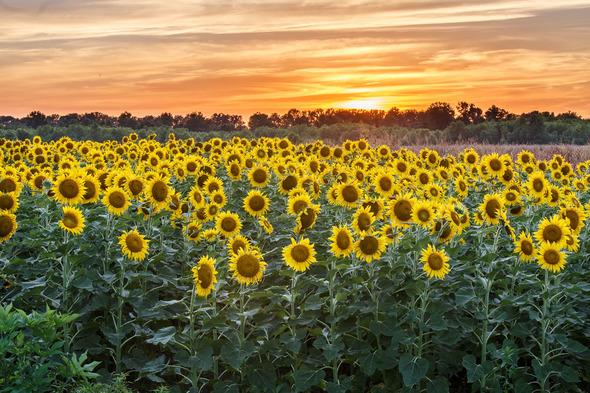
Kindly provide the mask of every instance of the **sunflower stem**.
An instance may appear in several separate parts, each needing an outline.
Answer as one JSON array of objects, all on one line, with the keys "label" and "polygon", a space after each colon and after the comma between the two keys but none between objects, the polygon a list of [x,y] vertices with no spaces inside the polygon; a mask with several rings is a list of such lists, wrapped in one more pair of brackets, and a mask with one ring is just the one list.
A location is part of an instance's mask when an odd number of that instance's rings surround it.
[{"label": "sunflower stem", "polygon": [[[69,313],[68,297],[69,295],[69,285],[71,277],[71,267],[69,261],[67,248],[68,240],[68,234],[69,233],[65,232],[63,242],[62,269],[62,308],[64,313]],[[70,353],[70,322],[64,324],[64,349],[66,353]]]},{"label": "sunflower stem", "polygon": [[[330,306],[329,310],[330,316],[330,337],[333,345],[336,339],[334,331],[334,321],[337,303],[337,301],[334,295],[334,285],[337,272],[336,267],[335,258],[331,258],[330,269],[328,273],[329,277],[329,292]],[[332,360],[332,377],[334,383],[339,384],[338,369],[338,365],[339,357]]]},{"label": "sunflower stem", "polygon": [[424,345],[424,328],[426,311],[429,303],[430,282],[431,281],[427,280],[422,293],[420,297],[420,315],[419,324],[418,347],[418,351],[417,355],[420,359],[422,357]]},{"label": "sunflower stem", "polygon": [[[541,367],[543,371],[547,363],[547,333],[549,329],[550,321],[549,315],[551,297],[550,296],[550,288],[549,273],[547,269],[544,272],[543,304],[543,310],[541,324],[542,329],[541,336],[540,350],[541,354]],[[548,378],[543,378],[539,381],[540,387],[540,391],[544,393],[549,390],[546,384],[548,382]]]},{"label": "sunflower stem", "polygon": [[115,357],[115,364],[116,372],[118,375],[121,371],[122,351],[122,339],[123,331],[122,333],[123,305],[123,298],[125,287],[125,261],[122,259],[119,265],[120,269],[119,274],[119,286],[117,294],[117,305],[115,321],[116,340]]},{"label": "sunflower stem", "polygon": [[[190,350],[191,350],[190,354],[191,358],[195,357],[197,354],[195,336],[196,338],[195,325],[194,314],[195,296],[197,288],[196,287],[196,283],[192,286],[189,308],[189,323],[190,327],[189,330]],[[190,377],[191,385],[194,392],[199,392],[198,385],[198,373],[195,366],[195,362],[191,360]]]},{"label": "sunflower stem", "polygon": [[[490,337],[488,330],[489,316],[489,299],[492,286],[492,279],[487,279],[484,281],[485,285],[485,291],[483,305],[484,316],[483,317],[481,339],[481,347],[480,362],[482,366],[486,362],[487,354],[487,343]],[[481,378],[481,390],[485,392],[486,376],[484,373]]]}]

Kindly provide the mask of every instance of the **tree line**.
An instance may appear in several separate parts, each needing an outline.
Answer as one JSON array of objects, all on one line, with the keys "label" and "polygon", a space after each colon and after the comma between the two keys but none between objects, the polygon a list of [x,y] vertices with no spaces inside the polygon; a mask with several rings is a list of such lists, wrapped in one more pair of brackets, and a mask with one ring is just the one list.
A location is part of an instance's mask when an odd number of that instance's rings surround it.
[{"label": "tree line", "polygon": [[[20,130],[21,135],[27,134],[23,129],[43,129],[42,134],[58,135],[61,129],[94,130],[120,127],[137,130],[162,129],[182,130],[191,133],[220,132],[253,132],[257,130],[267,130],[270,134],[272,129],[301,133],[315,134],[312,129],[338,129],[337,125],[348,124],[362,125],[380,129],[396,128],[395,134],[406,133],[428,134],[428,130],[435,131],[436,140],[443,142],[470,141],[488,143],[571,143],[584,144],[590,142],[590,122],[574,112],[559,113],[534,111],[517,115],[495,105],[491,106],[485,111],[472,103],[461,101],[454,107],[444,102],[435,102],[424,110],[392,108],[388,110],[328,109],[299,110],[292,109],[282,114],[257,112],[251,115],[246,123],[241,115],[218,113],[208,116],[199,111],[182,116],[165,112],[157,116],[150,115],[139,117],[127,112],[114,116],[98,112],[47,115],[36,110],[24,117],[0,116],[0,130]],[[89,135],[93,139],[103,139],[106,135]]]}]

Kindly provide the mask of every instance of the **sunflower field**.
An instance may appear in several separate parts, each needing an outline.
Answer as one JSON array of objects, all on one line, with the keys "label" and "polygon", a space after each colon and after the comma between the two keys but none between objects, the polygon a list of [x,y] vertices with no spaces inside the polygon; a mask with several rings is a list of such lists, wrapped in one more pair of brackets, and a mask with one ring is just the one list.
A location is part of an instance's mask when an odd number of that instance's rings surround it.
[{"label": "sunflower field", "polygon": [[[590,247],[587,217],[590,212],[590,162],[569,163],[560,155],[542,161],[526,150],[517,155],[479,154],[471,148],[456,155],[440,156],[436,150],[374,147],[363,139],[332,146],[321,141],[297,145],[286,139],[270,138],[197,141],[169,136],[165,143],[131,134],[119,141],[90,141],[0,140],[0,301],[28,312],[51,309],[71,317],[61,320],[58,330],[66,352],[93,362],[93,372],[105,381],[124,372],[139,392],[166,385],[174,392],[544,392],[583,392],[590,386]],[[7,321],[0,315],[0,392],[9,391],[11,354],[4,329]]]}]

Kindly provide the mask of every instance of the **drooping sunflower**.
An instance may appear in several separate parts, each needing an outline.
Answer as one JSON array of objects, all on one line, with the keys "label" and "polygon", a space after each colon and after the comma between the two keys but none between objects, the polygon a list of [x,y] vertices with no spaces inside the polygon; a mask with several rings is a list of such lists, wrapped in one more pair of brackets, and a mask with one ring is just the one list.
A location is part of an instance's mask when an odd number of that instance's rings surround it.
[{"label": "drooping sunflower", "polygon": [[12,213],[7,212],[3,211],[0,211],[0,243],[4,242],[8,240],[13,236],[17,229],[18,225],[16,220],[16,216]]},{"label": "drooping sunflower", "polygon": [[123,188],[117,186],[109,187],[102,198],[102,202],[110,213],[117,216],[120,216],[126,212],[130,205],[130,200],[129,196]]},{"label": "drooping sunflower", "polygon": [[539,225],[538,229],[535,233],[536,240],[540,243],[549,243],[554,245],[558,248],[562,248],[566,246],[567,236],[571,234],[568,222],[557,215],[550,218],[544,218]]},{"label": "drooping sunflower", "polygon": [[265,215],[268,210],[270,205],[270,201],[268,197],[260,191],[256,190],[251,190],[244,199],[243,206],[247,213],[255,217],[259,217]]},{"label": "drooping sunflower", "polygon": [[202,256],[197,263],[192,269],[194,283],[198,297],[207,297],[212,292],[214,287],[217,282],[217,271],[215,267],[215,259],[208,256]]},{"label": "drooping sunflower", "polygon": [[59,226],[65,231],[74,235],[80,235],[83,231],[85,227],[85,219],[82,213],[78,208],[65,206],[63,208],[63,217],[59,222]]},{"label": "drooping sunflower", "polygon": [[553,244],[547,243],[543,243],[537,255],[537,260],[541,268],[548,270],[551,272],[556,273],[564,269],[566,262],[567,257],[560,249],[559,247]]},{"label": "drooping sunflower", "polygon": [[238,234],[239,234],[242,225],[239,217],[236,213],[226,212],[221,212],[217,215],[216,222],[216,227],[217,231],[225,237],[230,238]]},{"label": "drooping sunflower", "polygon": [[297,242],[293,239],[291,239],[291,244],[283,248],[282,253],[285,264],[296,271],[302,272],[307,270],[310,266],[310,265],[316,261],[315,257],[316,253],[314,246],[309,239],[304,239]]},{"label": "drooping sunflower", "polygon": [[315,224],[320,210],[320,206],[318,205],[312,204],[301,212],[298,215],[296,219],[296,225],[294,229],[294,233],[300,233],[308,229],[312,229]]},{"label": "drooping sunflower", "polygon": [[137,229],[133,229],[122,233],[119,238],[119,244],[124,255],[131,260],[140,261],[144,260],[148,254],[149,250],[149,240],[145,239],[144,235],[140,234]]},{"label": "drooping sunflower", "polygon": [[501,194],[485,194],[484,199],[479,208],[481,214],[484,221],[490,224],[495,225],[500,222],[501,214],[504,208],[504,201]]},{"label": "drooping sunflower", "polygon": [[381,237],[373,234],[367,233],[362,237],[357,240],[354,247],[355,254],[359,259],[363,260],[368,263],[380,259],[381,255],[385,250],[386,246],[385,240]]},{"label": "drooping sunflower", "polygon": [[432,245],[430,245],[421,251],[421,261],[423,264],[423,269],[429,278],[435,277],[443,280],[450,270],[449,263],[449,257],[444,250],[438,250]]},{"label": "drooping sunflower", "polygon": [[354,230],[357,234],[361,234],[365,232],[370,231],[371,227],[375,220],[375,218],[371,211],[369,207],[359,207],[356,211],[352,219],[352,226]]},{"label": "drooping sunflower", "polygon": [[190,222],[185,226],[184,231],[185,235],[189,240],[194,241],[198,241],[201,235],[201,227],[200,223],[196,222]]},{"label": "drooping sunflower", "polygon": [[331,247],[330,249],[332,254],[337,257],[345,257],[351,254],[354,248],[354,240],[350,231],[347,227],[343,226],[332,226],[332,235],[329,239],[331,243]]},{"label": "drooping sunflower", "polygon": [[265,217],[263,216],[258,218],[258,221],[260,225],[267,234],[270,235],[274,232],[274,228],[271,222]]},{"label": "drooping sunflower", "polygon": [[85,192],[85,188],[78,177],[63,174],[58,177],[54,183],[52,190],[54,194],[54,198],[62,204],[75,205],[81,203]]},{"label": "drooping sunflower", "polygon": [[247,249],[240,249],[237,254],[233,254],[230,260],[229,269],[233,274],[233,278],[237,280],[239,284],[252,285],[261,281],[267,265],[264,261],[259,251],[253,248]]},{"label": "drooping sunflower", "polygon": [[575,207],[565,207],[560,210],[561,217],[568,220],[570,229],[575,233],[579,233],[585,225],[586,215],[585,211],[581,208]]},{"label": "drooping sunflower", "polygon": [[528,233],[523,231],[514,242],[514,253],[518,254],[519,260],[523,262],[528,262],[536,258],[537,251],[533,242],[532,236]]}]

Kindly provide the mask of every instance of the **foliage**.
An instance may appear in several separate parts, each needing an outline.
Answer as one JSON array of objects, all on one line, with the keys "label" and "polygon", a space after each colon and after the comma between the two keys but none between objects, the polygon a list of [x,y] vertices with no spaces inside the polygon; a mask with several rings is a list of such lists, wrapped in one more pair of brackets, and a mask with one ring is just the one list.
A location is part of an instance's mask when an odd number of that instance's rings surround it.
[{"label": "foliage", "polygon": [[46,392],[53,391],[56,385],[65,381],[88,380],[98,376],[93,371],[98,365],[97,361],[87,362],[88,358],[86,352],[79,356],[75,354],[70,355],[64,351],[64,339],[62,335],[63,327],[76,319],[78,315],[64,315],[48,308],[43,312],[39,313],[34,311],[28,314],[21,310],[15,309],[10,305],[0,306],[0,392]]},{"label": "foliage", "polygon": [[[164,384],[180,391],[325,392],[448,391],[581,391],[590,383],[588,324],[590,313],[588,201],[589,162],[574,167],[560,156],[544,161],[525,151],[515,159],[491,154],[478,158],[471,149],[445,158],[427,148],[417,154],[407,149],[372,148],[364,139],[332,147],[320,142],[294,144],[282,139],[181,140],[171,136],[165,143],[137,138],[132,133],[125,142],[81,143],[65,138],[55,143],[3,141],[0,188],[16,179],[16,231],[7,235],[0,251],[0,276],[7,282],[0,296],[26,311],[44,309],[47,304],[63,313],[78,313],[51,329],[62,337],[60,346],[100,363],[95,371],[105,376],[127,373],[130,390],[150,391]],[[513,245],[520,234],[536,233],[546,218],[554,218],[572,244],[561,244],[557,252],[567,257],[567,264],[550,273],[542,263],[526,263]],[[65,202],[59,184],[67,178],[77,182],[94,178],[103,197],[114,186],[131,190],[132,181],[139,179],[144,191],[128,198],[132,205],[121,214],[109,213],[110,199]],[[220,222],[227,211],[235,214],[240,222],[238,232],[250,243],[243,248],[267,263],[260,282],[241,285],[231,267],[238,255],[220,231],[232,229]],[[283,252],[293,243],[313,245],[315,260],[302,272],[288,268]],[[73,204],[83,215],[86,223],[81,235],[63,232],[63,204]],[[134,228],[149,240],[147,257],[130,260],[125,252],[140,243],[126,244],[120,237]],[[338,256],[329,237],[337,226],[350,230],[354,251]],[[268,212],[258,218],[245,208],[245,199],[254,188],[269,199]],[[436,258],[430,263],[425,251],[450,258],[450,271],[439,279],[430,278],[432,270],[440,271]],[[198,271],[197,264],[205,255],[215,259],[217,283]],[[406,217],[425,204],[433,207],[432,223]],[[371,261],[362,253],[361,240],[373,235],[379,242]],[[580,215],[579,227],[563,219],[564,209],[575,207]],[[81,355],[71,357],[67,369],[78,370],[85,361]],[[294,191],[281,189],[289,174],[295,178]],[[535,237],[530,248],[537,252],[548,243]],[[374,214],[366,223],[358,219],[365,206]],[[255,182],[254,171],[266,171],[268,182]],[[379,176],[391,176],[391,189],[384,189]],[[214,286],[207,297],[197,296],[199,288]],[[153,190],[167,190],[163,205]],[[297,198],[309,208],[294,213]],[[534,176],[546,187],[538,196]],[[360,196],[353,202],[349,197],[356,186]],[[11,336],[4,345],[17,345],[20,341]],[[481,204],[497,197],[499,206]],[[508,191],[515,191],[516,200],[508,199]]]}]

